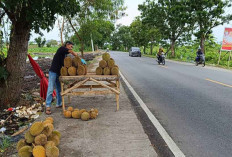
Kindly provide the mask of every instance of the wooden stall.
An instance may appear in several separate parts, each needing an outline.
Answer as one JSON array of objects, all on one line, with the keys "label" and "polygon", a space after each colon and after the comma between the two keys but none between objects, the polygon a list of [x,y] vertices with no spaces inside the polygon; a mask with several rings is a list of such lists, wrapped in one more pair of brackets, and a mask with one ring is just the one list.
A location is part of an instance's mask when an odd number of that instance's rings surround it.
[{"label": "wooden stall", "polygon": [[120,85],[119,80],[120,76],[116,75],[97,75],[94,73],[88,73],[87,75],[71,76],[60,76],[59,81],[60,79],[61,87],[62,104],[63,112],[65,109],[65,104],[64,97],[68,95],[68,100],[70,104],[70,96],[71,96],[92,95],[94,95],[92,96],[98,95],[115,94],[116,102],[116,111],[119,110],[119,103]]}]

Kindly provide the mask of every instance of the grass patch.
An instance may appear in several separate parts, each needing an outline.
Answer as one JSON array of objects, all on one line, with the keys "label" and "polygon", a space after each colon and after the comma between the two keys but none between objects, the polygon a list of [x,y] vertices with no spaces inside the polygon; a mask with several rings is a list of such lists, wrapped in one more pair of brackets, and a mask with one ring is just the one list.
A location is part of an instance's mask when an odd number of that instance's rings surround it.
[{"label": "grass patch", "polygon": [[1,138],[0,141],[0,152],[2,153],[6,151],[8,147],[9,148],[12,144],[10,137],[5,136]]}]

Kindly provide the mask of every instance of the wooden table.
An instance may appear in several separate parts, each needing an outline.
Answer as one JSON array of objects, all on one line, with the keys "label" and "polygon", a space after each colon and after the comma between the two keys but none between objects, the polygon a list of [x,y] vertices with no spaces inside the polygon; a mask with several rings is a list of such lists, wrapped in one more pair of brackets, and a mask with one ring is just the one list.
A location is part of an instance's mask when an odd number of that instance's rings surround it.
[{"label": "wooden table", "polygon": [[[64,96],[68,96],[68,100],[70,104],[70,101],[71,103],[70,96],[91,95],[100,95],[115,94],[116,98],[116,111],[119,110],[119,103],[120,85],[119,80],[120,76],[116,75],[97,75],[94,73],[88,73],[87,75],[69,76],[60,76],[59,79],[61,84],[61,88],[62,104],[63,112],[65,108]],[[78,92],[73,90],[78,89]],[[85,89],[84,91],[81,91],[81,89]],[[86,89],[89,89],[88,92]],[[64,85],[67,84],[67,86]]]}]

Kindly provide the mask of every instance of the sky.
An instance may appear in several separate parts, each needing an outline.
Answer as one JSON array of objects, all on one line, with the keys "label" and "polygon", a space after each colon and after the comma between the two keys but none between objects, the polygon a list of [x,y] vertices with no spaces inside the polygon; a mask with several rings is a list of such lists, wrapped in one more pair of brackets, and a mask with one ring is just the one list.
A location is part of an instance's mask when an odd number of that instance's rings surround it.
[{"label": "sky", "polygon": [[[140,13],[138,10],[138,5],[141,4],[147,0],[125,0],[125,6],[127,6],[127,10],[125,11],[127,15],[128,16],[123,17],[116,22],[116,24],[120,24],[129,26],[133,21],[135,17],[140,15]],[[228,23],[230,24],[225,24],[222,26],[218,26],[214,28],[213,29],[213,34],[218,42],[221,42],[223,37],[224,29],[226,27],[232,27],[232,22]],[[58,27],[57,23],[56,23],[53,30],[49,32],[43,31],[44,35],[44,37],[47,39],[45,40],[49,40],[53,39],[59,41],[60,39],[59,34]],[[32,33],[32,35],[30,41],[34,41],[35,38],[39,36],[38,34]],[[228,13],[232,14],[232,7],[227,10]]]}]

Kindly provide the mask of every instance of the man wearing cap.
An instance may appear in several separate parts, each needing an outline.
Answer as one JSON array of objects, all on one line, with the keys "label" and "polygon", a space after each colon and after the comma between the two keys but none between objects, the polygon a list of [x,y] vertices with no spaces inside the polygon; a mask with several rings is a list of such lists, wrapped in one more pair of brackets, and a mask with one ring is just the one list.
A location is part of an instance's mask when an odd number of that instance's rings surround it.
[{"label": "man wearing cap", "polygon": [[53,60],[51,66],[49,70],[49,79],[47,92],[46,103],[46,114],[51,114],[51,110],[52,96],[54,88],[56,87],[56,96],[57,100],[56,107],[58,108],[62,106],[62,102],[60,92],[61,92],[61,88],[59,80],[60,73],[60,69],[64,66],[64,59],[66,56],[69,53],[75,56],[77,56],[77,55],[72,49],[74,44],[70,41],[66,41],[63,47],[62,45],[57,51],[53,58]]}]

